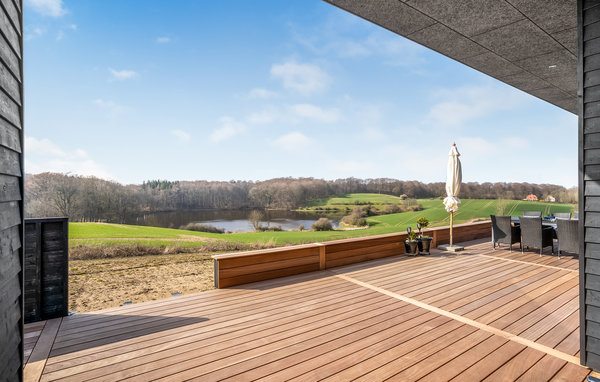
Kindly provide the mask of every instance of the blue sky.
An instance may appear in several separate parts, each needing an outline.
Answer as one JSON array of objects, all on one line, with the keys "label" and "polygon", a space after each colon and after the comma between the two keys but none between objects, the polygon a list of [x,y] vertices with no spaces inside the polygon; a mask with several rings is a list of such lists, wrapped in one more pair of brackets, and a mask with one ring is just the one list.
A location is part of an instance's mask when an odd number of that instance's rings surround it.
[{"label": "blue sky", "polygon": [[427,182],[445,181],[447,152],[454,141],[462,154],[463,181],[512,181],[577,185],[577,117],[319,0],[267,1],[213,1],[25,0],[26,172],[54,171],[96,176],[129,184],[151,179],[186,180],[261,180],[275,177],[356,178],[386,177]]}]

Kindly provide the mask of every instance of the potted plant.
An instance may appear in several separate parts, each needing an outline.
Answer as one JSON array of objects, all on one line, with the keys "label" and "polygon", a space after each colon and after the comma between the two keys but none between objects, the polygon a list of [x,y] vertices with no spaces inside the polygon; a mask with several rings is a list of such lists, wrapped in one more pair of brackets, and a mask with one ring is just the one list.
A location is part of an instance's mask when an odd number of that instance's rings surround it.
[{"label": "potted plant", "polygon": [[432,237],[426,235],[422,235],[421,230],[422,228],[426,228],[429,224],[429,220],[425,217],[422,217],[417,220],[417,226],[419,230],[419,249],[421,252],[425,252],[430,253],[430,247],[432,239]]},{"label": "potted plant", "polygon": [[407,230],[408,234],[408,238],[405,241],[405,250],[407,254],[416,254],[418,249],[418,245],[417,234],[416,232],[412,231],[410,227],[409,226]]}]

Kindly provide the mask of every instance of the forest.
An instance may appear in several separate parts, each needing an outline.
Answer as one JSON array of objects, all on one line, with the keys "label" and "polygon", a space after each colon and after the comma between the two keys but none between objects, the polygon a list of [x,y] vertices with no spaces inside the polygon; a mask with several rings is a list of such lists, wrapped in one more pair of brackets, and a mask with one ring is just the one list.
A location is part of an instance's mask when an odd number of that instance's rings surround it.
[{"label": "forest", "polygon": [[[89,222],[104,221],[119,223],[124,221],[125,217],[136,213],[193,209],[258,209],[262,208],[293,209],[303,206],[308,200],[350,193],[377,193],[414,198],[437,198],[445,195],[445,182],[426,183],[386,178],[368,179],[349,178],[332,180],[308,178],[279,178],[262,181],[243,181],[239,180],[223,181],[178,181],[150,180],[137,185],[126,185],[98,178],[58,173],[41,173],[25,176],[25,213],[27,218],[38,217],[69,217],[71,221]],[[534,194],[543,199],[550,195],[556,198],[556,202],[573,203],[577,202],[577,188],[568,189],[560,185],[520,183],[481,183],[471,182],[462,184],[460,198],[479,199],[523,199],[529,194]]]}]

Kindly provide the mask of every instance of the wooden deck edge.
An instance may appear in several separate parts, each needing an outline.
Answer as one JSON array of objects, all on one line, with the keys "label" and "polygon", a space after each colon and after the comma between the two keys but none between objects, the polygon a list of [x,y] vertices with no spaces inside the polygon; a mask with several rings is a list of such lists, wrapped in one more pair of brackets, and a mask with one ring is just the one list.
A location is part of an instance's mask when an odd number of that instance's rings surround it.
[{"label": "wooden deck edge", "polygon": [[29,357],[28,363],[24,366],[24,382],[36,382],[40,380],[53,344],[55,340],[58,330],[62,321],[62,318],[55,318],[47,321]]}]

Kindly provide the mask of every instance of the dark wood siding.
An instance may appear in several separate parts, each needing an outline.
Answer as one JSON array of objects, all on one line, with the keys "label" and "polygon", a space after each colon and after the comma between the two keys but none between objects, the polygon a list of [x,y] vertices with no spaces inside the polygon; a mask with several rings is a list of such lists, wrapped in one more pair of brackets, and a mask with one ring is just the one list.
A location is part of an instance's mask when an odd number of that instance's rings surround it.
[{"label": "dark wood siding", "polygon": [[578,25],[579,47],[578,61],[579,109],[579,173],[580,247],[584,254],[580,259],[580,315],[581,363],[600,371],[600,309],[598,309],[600,297],[600,101],[600,1],[578,0]]},{"label": "dark wood siding", "polygon": [[49,218],[47,219],[25,219],[25,267],[24,302],[25,323],[32,322],[66,316],[68,312],[68,218]]},{"label": "dark wood siding", "polygon": [[22,202],[23,188],[23,119],[22,46],[22,16],[21,12],[22,0],[0,0],[0,361],[0,375],[3,380],[22,380],[23,304],[22,298],[23,282],[23,206]]}]

